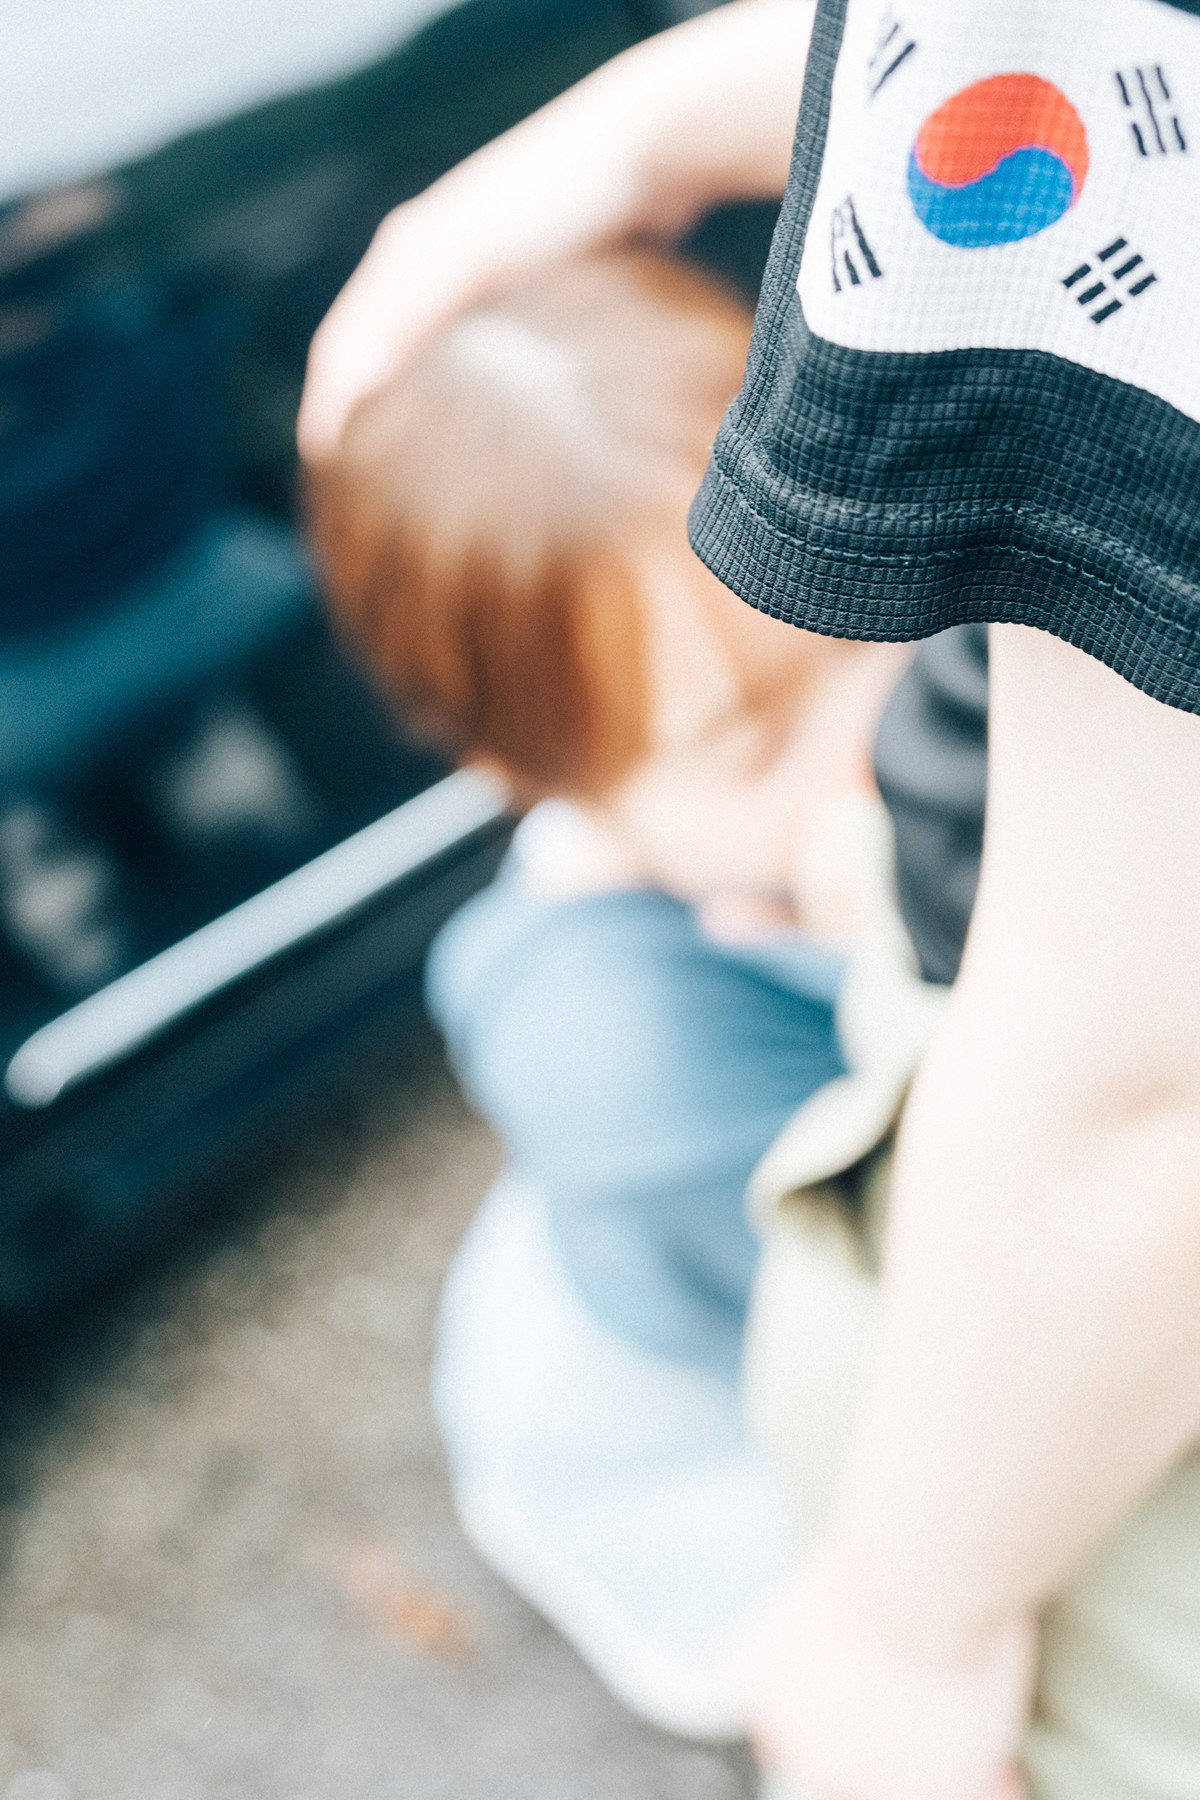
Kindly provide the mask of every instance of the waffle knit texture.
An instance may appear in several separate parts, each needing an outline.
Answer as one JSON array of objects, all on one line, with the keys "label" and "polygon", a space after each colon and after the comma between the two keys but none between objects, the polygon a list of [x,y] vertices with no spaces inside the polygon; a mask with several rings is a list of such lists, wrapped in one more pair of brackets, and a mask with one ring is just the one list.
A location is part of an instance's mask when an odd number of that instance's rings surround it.
[{"label": "waffle knit texture", "polygon": [[819,0],[790,181],[765,280],[744,387],[725,420],[691,517],[693,547],[719,578],[759,610],[832,636],[912,641],[964,622],[1017,622],[1045,629],[1095,656],[1157,700],[1200,712],[1200,208],[1200,24],[1195,0],[1021,0],[965,7],[960,0],[901,0],[882,16],[876,0]]}]

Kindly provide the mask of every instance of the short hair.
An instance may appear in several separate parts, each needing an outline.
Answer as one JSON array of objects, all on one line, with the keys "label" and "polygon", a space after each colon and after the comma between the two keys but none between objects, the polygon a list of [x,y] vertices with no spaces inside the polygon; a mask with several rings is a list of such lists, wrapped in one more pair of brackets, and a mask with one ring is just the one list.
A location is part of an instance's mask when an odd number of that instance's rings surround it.
[{"label": "short hair", "polygon": [[747,309],[709,277],[667,255],[635,250],[594,256],[546,269],[448,325],[380,390],[358,404],[335,456],[309,474],[309,516],[334,615],[410,720],[461,760],[488,760],[500,766],[526,798],[554,792],[598,797],[620,780],[649,748],[650,720],[641,587],[646,550],[669,547],[686,557],[686,513],[724,410],[740,385],[752,323]]}]

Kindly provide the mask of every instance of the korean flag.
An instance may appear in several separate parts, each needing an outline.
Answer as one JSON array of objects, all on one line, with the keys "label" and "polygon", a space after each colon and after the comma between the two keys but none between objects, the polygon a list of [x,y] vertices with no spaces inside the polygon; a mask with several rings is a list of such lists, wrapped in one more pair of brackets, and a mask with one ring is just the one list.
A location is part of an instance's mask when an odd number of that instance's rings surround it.
[{"label": "korean flag", "polygon": [[850,0],[834,80],[826,146],[797,283],[811,331],[838,345],[870,351],[932,352],[976,347],[1046,351],[1145,390],[1200,421],[1200,111],[1200,16],[1166,0],[1016,0],[966,9],[959,0]]}]

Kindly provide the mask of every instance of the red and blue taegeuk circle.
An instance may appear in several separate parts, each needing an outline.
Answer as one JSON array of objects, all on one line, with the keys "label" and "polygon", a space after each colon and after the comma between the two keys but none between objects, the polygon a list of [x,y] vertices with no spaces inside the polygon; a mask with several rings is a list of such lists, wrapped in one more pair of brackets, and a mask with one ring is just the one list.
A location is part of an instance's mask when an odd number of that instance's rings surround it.
[{"label": "red and blue taegeuk circle", "polygon": [[908,190],[918,217],[930,232],[945,243],[966,248],[1007,244],[1035,235],[1061,218],[1080,196],[1089,166],[1087,135],[1079,113],[1063,93],[1049,81],[1030,73],[1012,72],[989,77],[960,90],[926,118],[917,135],[908,160]]}]

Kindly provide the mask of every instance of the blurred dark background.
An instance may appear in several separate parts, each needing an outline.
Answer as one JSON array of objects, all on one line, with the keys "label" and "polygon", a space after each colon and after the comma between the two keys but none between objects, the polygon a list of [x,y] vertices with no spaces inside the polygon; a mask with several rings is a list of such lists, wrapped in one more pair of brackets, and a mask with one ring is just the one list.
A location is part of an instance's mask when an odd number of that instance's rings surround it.
[{"label": "blurred dark background", "polygon": [[[427,22],[380,60],[201,127],[126,165],[12,199],[0,211],[0,1327],[37,1318],[147,1251],[193,1212],[238,1147],[280,1135],[353,1057],[415,1015],[420,957],[437,924],[494,869],[508,825],[477,798],[452,802],[414,867],[405,868],[401,808],[448,772],[380,704],[328,634],[296,524],[294,423],[309,338],[387,209],[612,54],[679,16],[667,0],[469,0]],[[264,950],[238,908],[326,854],[336,860],[374,820],[396,818],[391,840],[352,906],[297,926],[284,905]],[[704,220],[684,247],[753,292],[769,240],[771,208],[745,207]]]},{"label": "blurred dark background", "polygon": [[[362,2],[389,41],[323,69],[310,42],[300,84],[255,46],[257,104],[202,104],[208,74],[175,66],[191,42],[219,73],[231,0],[178,9],[131,0],[43,0],[14,35],[0,91],[0,694],[0,1800],[743,1800],[755,1790],[747,1754],[670,1740],[625,1715],[556,1636],[481,1567],[456,1529],[425,1391],[435,1300],[448,1258],[498,1163],[498,1148],[455,1091],[419,1007],[419,966],[436,925],[496,867],[510,826],[496,797],[465,789],[386,712],[327,632],[298,530],[293,424],[309,337],[387,209],[614,52],[696,8],[627,0],[472,0],[414,23],[410,0]],[[684,247],[754,293],[773,213],[749,206],[703,221]],[[293,1],[247,0],[232,68],[269,12],[280,48],[318,15]],[[186,136],[165,128],[176,99],[150,90],[157,69],[189,95]]]},{"label": "blurred dark background", "polygon": [[[498,1161],[497,1147],[454,1090],[419,1005],[419,964],[440,920],[493,871],[510,826],[496,800],[461,789],[383,708],[327,632],[297,527],[293,425],[309,337],[386,209],[614,52],[698,7],[602,0],[469,0],[412,28],[412,4],[398,0],[391,48],[290,79],[256,46],[257,103],[203,107],[193,80],[185,136],[143,122],[171,116],[172,96],[140,89],[196,43],[219,71],[229,0],[176,10],[124,0],[50,0],[17,21],[0,95],[0,723],[0,1800],[746,1800],[755,1784],[743,1751],[678,1743],[624,1715],[554,1634],[480,1566],[456,1530],[425,1390],[436,1296],[447,1261]],[[746,207],[704,220],[684,247],[753,293],[771,232],[771,209]],[[239,55],[266,14],[303,39],[308,11],[246,0]]]}]

